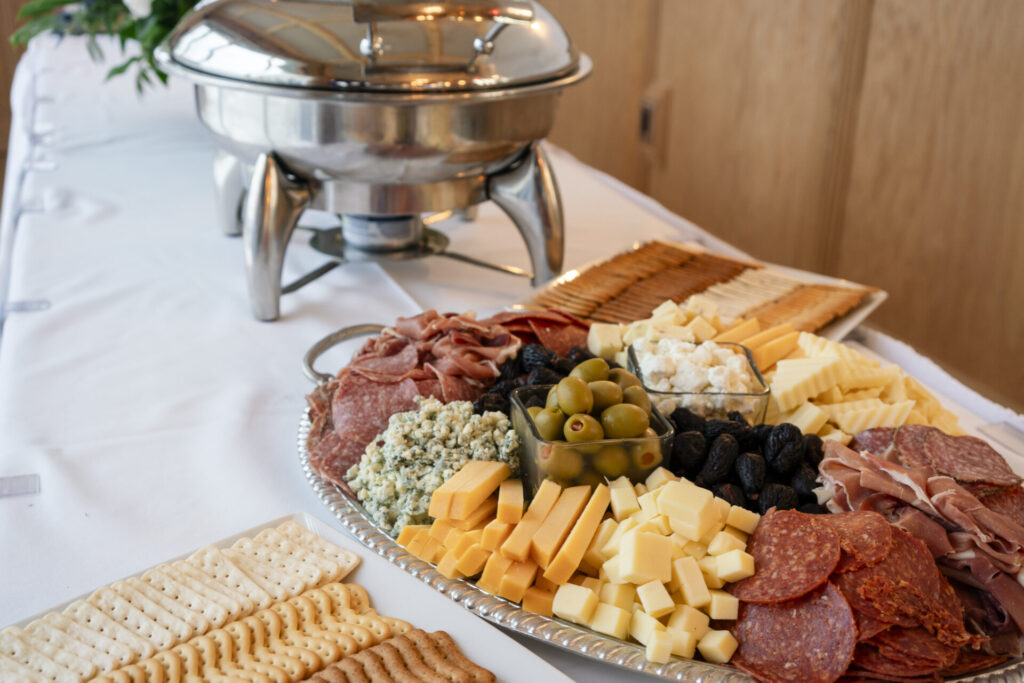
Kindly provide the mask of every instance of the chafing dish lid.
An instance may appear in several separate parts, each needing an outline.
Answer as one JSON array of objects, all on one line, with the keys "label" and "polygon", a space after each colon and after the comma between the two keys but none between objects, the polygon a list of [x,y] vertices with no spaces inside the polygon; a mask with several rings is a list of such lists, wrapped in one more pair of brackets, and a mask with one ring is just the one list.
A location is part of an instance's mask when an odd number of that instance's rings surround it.
[{"label": "chafing dish lid", "polygon": [[414,92],[474,91],[507,88],[553,80],[576,72],[580,60],[573,44],[552,15],[536,2],[509,0],[464,0],[453,2],[428,2],[404,0],[205,0],[183,18],[167,42],[170,58],[175,64],[206,75],[266,85],[351,91]]}]

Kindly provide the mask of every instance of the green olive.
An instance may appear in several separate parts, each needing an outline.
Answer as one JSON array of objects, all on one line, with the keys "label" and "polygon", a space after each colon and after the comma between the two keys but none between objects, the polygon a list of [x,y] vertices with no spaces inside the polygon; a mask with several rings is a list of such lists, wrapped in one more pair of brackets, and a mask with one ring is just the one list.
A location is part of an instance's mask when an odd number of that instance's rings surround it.
[{"label": "green olive", "polygon": [[650,416],[652,408],[650,399],[646,392],[642,386],[635,385],[625,388],[622,392],[622,402],[636,405],[644,410]]},{"label": "green olive", "polygon": [[547,395],[546,400],[545,407],[549,408],[554,407],[558,408],[557,390],[557,384],[556,386],[552,386]]},{"label": "green olive", "polygon": [[588,413],[593,409],[594,397],[586,381],[578,377],[570,376],[561,380],[556,387],[558,406],[566,415],[572,415],[578,413]]},{"label": "green olive", "polygon": [[606,380],[609,375],[609,364],[602,358],[599,357],[586,360],[574,367],[570,372],[570,376],[578,377],[587,382]]},{"label": "green olive", "polygon": [[638,444],[632,447],[631,458],[633,466],[642,473],[655,467],[661,463],[663,458],[660,444],[655,441],[650,441]]},{"label": "green olive", "polygon": [[541,469],[549,476],[555,479],[564,480],[572,479],[579,475],[583,468],[583,457],[572,448],[558,447],[551,450],[550,457],[541,462]]},{"label": "green olive", "polygon": [[610,445],[605,447],[593,457],[593,467],[600,473],[610,479],[614,479],[625,474],[629,468],[631,460],[626,448],[620,445]]},{"label": "green olive", "polygon": [[646,412],[638,406],[627,403],[623,403],[607,408],[601,415],[601,422],[605,435],[609,438],[630,438],[642,436],[649,425],[649,418]]},{"label": "green olive", "polygon": [[648,438],[657,437],[658,435],[656,431],[652,427],[648,427],[644,432],[643,437]]},{"label": "green olive", "polygon": [[552,408],[549,407],[542,410],[533,418],[538,432],[541,438],[547,441],[554,441],[562,439],[562,432],[566,417],[562,411],[556,407]]},{"label": "green olive", "polygon": [[528,413],[532,419],[535,419],[538,413],[539,413],[544,409],[539,406],[531,406],[526,409]]},{"label": "green olive", "polygon": [[594,397],[593,413],[599,414],[605,409],[609,407],[623,402],[623,392],[621,388],[613,382],[606,380],[601,380],[587,383]]},{"label": "green olive", "polygon": [[574,485],[586,485],[592,487],[605,483],[604,477],[596,471],[592,469],[585,469],[575,480]]},{"label": "green olive", "polygon": [[564,424],[563,431],[566,441],[573,442],[596,441],[604,438],[604,434],[600,423],[593,417],[584,413],[578,413],[571,416]]},{"label": "green olive", "polygon": [[624,390],[628,387],[633,386],[642,386],[641,382],[636,376],[625,369],[621,368],[614,368],[609,371],[608,379],[616,383]]}]

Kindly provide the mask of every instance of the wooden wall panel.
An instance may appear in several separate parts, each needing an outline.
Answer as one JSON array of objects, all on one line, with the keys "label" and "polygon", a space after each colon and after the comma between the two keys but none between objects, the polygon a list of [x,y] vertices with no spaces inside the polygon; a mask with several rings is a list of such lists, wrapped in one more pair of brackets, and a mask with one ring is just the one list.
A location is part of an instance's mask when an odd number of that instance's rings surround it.
[{"label": "wooden wall panel", "polygon": [[886,288],[892,296],[872,320],[942,363],[993,398],[1024,408],[1024,79],[1024,4],[1018,0],[878,0],[874,11],[841,243],[834,263],[839,274]]},{"label": "wooden wall panel", "polygon": [[762,259],[810,269],[821,269],[830,233],[842,215],[830,199],[848,161],[848,140],[855,109],[872,0],[673,0],[662,4],[656,80],[670,91],[668,135],[653,142],[667,150],[660,155],[664,163],[651,170],[650,193],[669,208]]},{"label": "wooden wall panel", "polygon": [[15,16],[22,3],[11,0],[0,2],[0,93],[3,97],[0,101],[0,187],[2,187],[7,153],[11,115],[9,94],[14,71],[17,62],[22,50],[17,50],[10,45],[9,37],[14,32],[16,25]]},{"label": "wooden wall panel", "polygon": [[646,85],[650,81],[654,45],[657,32],[655,25],[659,0],[544,0],[543,4],[559,21],[580,50],[588,54],[594,60],[594,69],[589,79],[564,91],[550,140],[571,152],[586,163],[611,174],[636,188],[643,189],[646,177],[644,153],[640,146],[640,121],[641,103]]}]

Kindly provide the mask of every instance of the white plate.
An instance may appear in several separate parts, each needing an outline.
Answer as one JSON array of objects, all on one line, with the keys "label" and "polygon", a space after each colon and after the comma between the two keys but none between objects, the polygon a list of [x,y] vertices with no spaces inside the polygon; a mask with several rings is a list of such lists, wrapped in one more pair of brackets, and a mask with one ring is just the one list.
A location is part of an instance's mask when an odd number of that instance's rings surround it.
[{"label": "white plate", "polygon": [[[294,520],[329,541],[358,555],[361,560],[359,567],[346,577],[345,581],[359,584],[367,590],[374,608],[381,614],[402,619],[425,631],[444,630],[453,638],[466,656],[476,663],[492,671],[500,681],[530,680],[539,682],[571,680],[528,649],[486,622],[472,614],[334,528],[306,513],[296,513],[266,523],[213,543],[216,547],[227,548],[240,538],[254,536],[264,529],[277,527],[287,521]],[[76,600],[88,598],[87,593],[15,624],[23,629],[30,622],[50,612],[60,611]],[[166,561],[172,562],[189,557],[184,555]]]}]

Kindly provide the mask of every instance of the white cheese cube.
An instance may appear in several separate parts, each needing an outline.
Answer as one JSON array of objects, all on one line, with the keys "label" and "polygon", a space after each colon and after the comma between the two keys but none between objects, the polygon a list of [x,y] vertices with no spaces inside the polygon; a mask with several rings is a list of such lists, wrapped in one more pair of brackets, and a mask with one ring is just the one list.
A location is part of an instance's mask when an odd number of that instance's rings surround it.
[{"label": "white cheese cube", "polygon": [[555,615],[581,625],[586,625],[590,620],[598,604],[598,598],[594,591],[584,587],[569,583],[559,587],[554,596],[552,606],[552,611]]},{"label": "white cheese cube", "polygon": [[613,584],[622,584],[628,582],[621,576],[620,563],[620,557],[616,555],[604,562],[599,572],[599,578],[603,581]]},{"label": "white cheese cube", "polygon": [[711,630],[698,643],[697,648],[706,661],[717,663],[728,663],[738,646],[737,641],[728,630]]},{"label": "white cheese cube", "polygon": [[717,576],[724,581],[732,583],[755,574],[754,558],[749,554],[744,551],[738,550],[732,550],[716,557]]},{"label": "white cheese cube", "polygon": [[671,659],[673,643],[673,637],[666,631],[663,630],[659,631],[653,631],[646,645],[646,649],[645,656],[648,661],[656,663],[666,663]]},{"label": "white cheese cube", "polygon": [[671,577],[671,542],[668,537],[646,532],[629,532],[623,538],[618,558],[620,575],[624,580],[637,584],[646,583],[653,580],[668,582]]},{"label": "white cheese cube", "polygon": [[708,553],[708,547],[702,544],[694,541],[687,541],[684,547],[684,553],[699,561],[705,557]]},{"label": "white cheese cube", "polygon": [[686,604],[698,608],[708,605],[710,601],[710,594],[702,572],[696,560],[691,557],[683,557],[672,562],[672,575],[671,579],[673,589],[679,590],[683,597]]},{"label": "white cheese cube", "polygon": [[607,543],[618,527],[618,523],[613,519],[609,518],[602,521],[589,546],[583,557],[583,561],[593,567],[598,567],[611,556],[603,555],[603,547]]},{"label": "white cheese cube", "polygon": [[735,536],[723,530],[717,533],[707,547],[707,554],[715,556],[723,554],[731,550],[737,550],[746,551],[746,543],[740,540]]},{"label": "white cheese cube", "polygon": [[622,537],[637,526],[637,521],[627,518],[619,523],[617,527],[603,546],[600,551],[603,556],[609,559],[619,554]]},{"label": "white cheese cube", "polygon": [[636,597],[636,589],[632,584],[624,583],[620,584],[606,583],[602,585],[599,595],[600,602],[612,605],[628,611],[632,606]]},{"label": "white cheese cube", "polygon": [[659,514],[657,506],[658,490],[654,491],[648,490],[648,492],[638,496],[637,501],[640,507],[641,512],[643,512],[648,519]]},{"label": "white cheese cube", "polygon": [[695,653],[696,645],[698,640],[692,632],[669,628],[667,631],[672,638],[672,654],[683,658],[692,659]]},{"label": "white cheese cube", "polygon": [[669,470],[664,467],[658,467],[645,479],[645,484],[649,491],[656,491],[663,485],[671,481],[677,481],[677,478]]},{"label": "white cheese cube", "polygon": [[659,512],[667,516],[672,530],[690,540],[699,541],[719,520],[718,510],[711,492],[691,484],[680,481],[665,483],[657,500]]},{"label": "white cheese cube", "polygon": [[708,555],[697,561],[704,576],[705,582],[709,589],[719,589],[725,587],[725,581],[718,577],[717,556]]},{"label": "white cheese cube", "polygon": [[760,520],[760,515],[741,507],[733,505],[730,508],[726,518],[726,524],[746,533],[752,534]]},{"label": "white cheese cube", "polygon": [[699,342],[703,342],[711,339],[718,334],[718,329],[710,322],[700,315],[689,322],[685,328],[693,334],[695,341]]},{"label": "white cheese cube", "polygon": [[616,353],[622,350],[623,344],[620,328],[618,324],[592,323],[587,336],[587,348],[593,354],[606,360],[613,360]]},{"label": "white cheese cube", "polygon": [[637,499],[636,493],[632,487],[622,486],[617,486],[610,489],[610,499],[612,512],[615,519],[620,522],[641,509]]},{"label": "white cheese cube", "polygon": [[651,581],[636,587],[636,595],[640,600],[644,610],[653,617],[658,618],[674,611],[676,605],[663,584],[659,581]]},{"label": "white cheese cube", "polygon": [[604,603],[598,603],[595,609],[588,626],[595,631],[621,639],[625,639],[628,634],[631,618],[631,613],[619,607]]},{"label": "white cheese cube", "polygon": [[749,536],[748,534],[732,526],[727,525],[723,527],[722,531],[731,535],[741,542],[745,544],[747,543]]},{"label": "white cheese cube", "polygon": [[689,605],[679,605],[670,616],[667,623],[668,628],[682,631],[690,633],[698,640],[704,636],[710,629],[710,617],[703,612]]},{"label": "white cheese cube", "polygon": [[631,618],[629,630],[629,635],[640,643],[646,646],[650,640],[652,633],[659,631],[664,631],[665,627],[656,619],[647,614],[641,608],[633,611]]},{"label": "white cheese cube", "polygon": [[626,487],[632,489],[632,484],[629,479],[625,476],[621,476],[617,478],[608,482],[608,486],[610,489]]},{"label": "white cheese cube", "polygon": [[729,512],[732,506],[727,500],[715,496],[713,501],[718,515],[718,526],[724,526]]},{"label": "white cheese cube", "polygon": [[737,619],[738,615],[739,602],[736,597],[724,591],[718,590],[711,590],[711,599],[708,611],[709,616],[714,619],[731,620]]},{"label": "white cheese cube", "polygon": [[651,311],[651,319],[664,319],[671,320],[673,324],[678,324],[682,325],[686,322],[687,318],[680,306],[670,299],[663,302]]},{"label": "white cheese cube", "polygon": [[642,483],[636,483],[633,488],[636,496],[638,497],[648,492],[647,487]]}]

